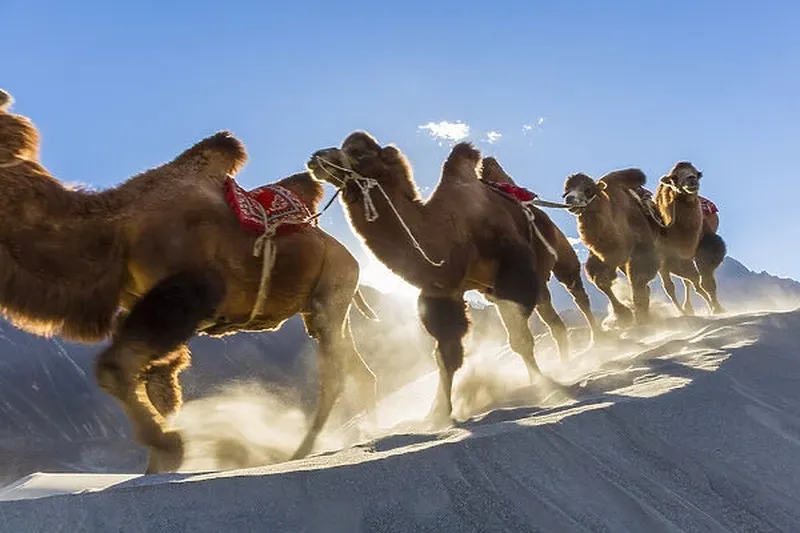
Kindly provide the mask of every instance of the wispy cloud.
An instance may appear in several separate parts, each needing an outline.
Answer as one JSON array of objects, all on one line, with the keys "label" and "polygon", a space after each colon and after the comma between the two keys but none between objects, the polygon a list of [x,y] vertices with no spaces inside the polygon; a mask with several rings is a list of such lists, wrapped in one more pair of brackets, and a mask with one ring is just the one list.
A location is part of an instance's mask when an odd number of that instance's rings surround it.
[{"label": "wispy cloud", "polygon": [[502,136],[502,134],[496,131],[489,131],[486,136],[488,138],[486,139],[489,144],[493,144],[497,142]]},{"label": "wispy cloud", "polygon": [[539,117],[532,122],[524,124],[522,128],[524,133],[528,133],[536,128],[541,128],[545,121],[545,117]]},{"label": "wispy cloud", "polygon": [[418,127],[419,130],[427,131],[428,135],[432,138],[441,141],[459,142],[469,136],[470,129],[469,125],[460,121],[453,122],[447,121],[441,121],[439,122],[430,122]]}]

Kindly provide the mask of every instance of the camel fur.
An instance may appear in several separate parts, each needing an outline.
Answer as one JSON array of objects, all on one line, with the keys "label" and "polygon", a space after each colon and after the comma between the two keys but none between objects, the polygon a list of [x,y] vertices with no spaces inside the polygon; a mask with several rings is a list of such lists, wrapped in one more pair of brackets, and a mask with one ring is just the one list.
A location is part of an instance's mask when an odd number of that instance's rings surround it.
[{"label": "camel fur", "polygon": [[[581,277],[581,264],[576,252],[564,234],[544,211],[530,204],[524,209],[530,209],[534,217],[534,223],[538,232],[555,252],[555,256],[549,252],[545,244],[537,238],[532,239],[532,245],[536,248],[535,263],[540,283],[540,294],[536,309],[537,314],[547,325],[558,346],[563,358],[569,350],[565,324],[553,306],[549,289],[547,284],[552,274],[568,291],[587,322],[593,338],[602,334],[591,308],[590,301]],[[483,157],[480,180],[487,182],[500,182],[516,185],[513,179],[502,167],[495,157]],[[513,204],[516,200],[509,199]]]},{"label": "camel fur", "polygon": [[[348,376],[354,377],[360,396],[375,405],[375,377],[359,355],[351,338],[348,315],[352,300],[366,315],[373,315],[357,292],[359,269],[356,260],[343,245],[314,225],[274,239],[276,251],[265,308],[255,321],[249,321],[261,280],[262,259],[252,254],[258,233],[244,231],[224,198],[223,183],[244,165],[248,157],[243,143],[226,131],[207,137],[168,162],[133,177],[118,186],[99,192],[66,189],[38,160],[39,132],[28,118],[9,112],[10,96],[0,90],[0,275],[0,312],[24,331],[82,342],[96,342],[111,337],[111,344],[97,357],[96,376],[101,388],[118,399],[131,421],[136,439],[149,450],[148,472],[176,470],[183,458],[183,442],[178,432],[168,429],[165,418],[179,409],[182,397],[178,374],[189,365],[188,340],[197,332],[220,336],[245,329],[255,331],[275,329],[292,316],[300,312],[309,334],[319,342],[320,393],[315,417],[295,456],[308,454]],[[280,182],[302,197],[313,212],[323,196],[323,187],[304,172]]]},{"label": "camel fur", "polygon": [[[725,312],[717,298],[717,289],[714,273],[724,258],[727,250],[723,239],[717,234],[719,219],[716,213],[704,217],[698,194],[703,173],[688,161],[682,161],[675,164],[669,173],[661,178],[654,200],[663,224],[659,237],[662,260],[659,272],[664,290],[678,312],[684,314],[693,314],[690,288],[694,289],[704,300],[713,314]],[[684,283],[684,301],[682,305],[678,302],[671,274],[678,276]]]},{"label": "camel fur", "polygon": [[439,184],[427,200],[421,198],[408,160],[396,146],[381,146],[368,132],[356,131],[348,136],[339,148],[322,149],[313,154],[306,166],[315,177],[343,190],[342,199],[351,227],[378,259],[396,274],[420,290],[418,309],[422,324],[437,342],[440,387],[430,416],[451,419],[453,376],[463,363],[464,352],[463,339],[469,328],[464,292],[475,289],[495,303],[508,334],[510,346],[525,361],[531,380],[543,378],[535,358],[533,333],[529,330],[528,320],[540,298],[541,273],[536,270],[537,249],[531,244],[528,220],[520,209],[479,181],[481,154],[473,145],[463,142],[455,145],[443,165]]},{"label": "camel fur", "polygon": [[[648,284],[655,277],[660,263],[653,221],[648,218],[628,191],[644,185],[647,177],[640,169],[632,168],[610,172],[596,181],[586,174],[577,173],[567,177],[564,187],[565,202],[572,207],[568,210],[577,217],[577,227],[581,240],[588,247],[590,253],[585,265],[587,276],[609,299],[615,316],[621,325],[630,324],[632,317],[638,323],[646,323],[649,319],[650,290]],[[613,294],[612,285],[617,276],[618,268],[624,271],[631,285],[633,300],[633,313]]]}]

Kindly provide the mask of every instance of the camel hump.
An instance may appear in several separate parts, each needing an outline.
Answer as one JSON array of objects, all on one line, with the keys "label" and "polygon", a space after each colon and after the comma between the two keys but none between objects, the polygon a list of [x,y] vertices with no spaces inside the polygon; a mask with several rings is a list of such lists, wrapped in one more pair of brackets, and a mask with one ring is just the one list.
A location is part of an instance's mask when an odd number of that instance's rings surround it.
[{"label": "camel hump", "polygon": [[515,185],[514,180],[505,171],[499,163],[496,158],[492,156],[484,157],[482,161],[480,180],[489,181],[507,183]]},{"label": "camel hump", "polygon": [[12,96],[6,91],[0,88],[0,111],[7,111],[8,108],[10,108],[14,101]]},{"label": "camel hump", "polygon": [[627,169],[624,169],[612,171],[601,177],[598,181],[604,183],[608,186],[611,186],[630,189],[644,186],[646,182],[646,176],[642,170],[637,168],[631,168]]},{"label": "camel hump", "polygon": [[455,145],[452,149],[442,168],[442,181],[452,183],[479,182],[479,172],[478,167],[481,161],[481,153],[469,142],[462,142]]},{"label": "camel hump", "polygon": [[317,212],[324,195],[324,188],[322,184],[313,178],[309,172],[300,172],[279,180],[276,184],[284,187],[290,190],[300,197],[312,213]]},{"label": "camel hump", "polygon": [[481,153],[471,142],[466,141],[458,143],[454,146],[447,160],[446,164],[451,162],[456,163],[463,161],[467,161],[472,164],[477,165],[477,163],[481,161]]},{"label": "camel hump", "polygon": [[219,131],[213,135],[205,138],[181,154],[173,161],[177,164],[186,163],[197,163],[206,171],[210,173],[233,174],[237,173],[248,159],[247,153],[244,144],[229,131]]}]

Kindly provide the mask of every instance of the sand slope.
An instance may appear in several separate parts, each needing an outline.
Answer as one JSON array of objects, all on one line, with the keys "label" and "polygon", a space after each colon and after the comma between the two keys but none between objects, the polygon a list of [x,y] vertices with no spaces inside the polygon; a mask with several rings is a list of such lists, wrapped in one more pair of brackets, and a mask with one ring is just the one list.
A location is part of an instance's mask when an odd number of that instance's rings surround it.
[{"label": "sand slope", "polygon": [[[670,320],[668,331],[646,331],[604,353],[602,347],[577,357],[569,366],[552,368],[554,375],[571,386],[550,396],[544,403],[552,406],[498,408],[438,433],[412,433],[389,436],[339,452],[274,466],[209,474],[182,474],[142,477],[130,476],[34,475],[0,492],[0,531],[36,531],[190,531],[194,533],[248,531],[638,531],[800,531],[800,352],[800,311],[780,313],[753,313],[716,319],[700,318]],[[412,386],[386,401],[397,402],[418,393]]]}]

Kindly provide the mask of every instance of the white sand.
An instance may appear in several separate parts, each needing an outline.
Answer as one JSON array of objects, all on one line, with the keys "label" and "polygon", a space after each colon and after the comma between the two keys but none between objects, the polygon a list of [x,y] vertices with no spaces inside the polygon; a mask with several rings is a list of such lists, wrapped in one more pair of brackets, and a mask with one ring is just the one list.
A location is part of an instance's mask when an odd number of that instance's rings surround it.
[{"label": "white sand", "polygon": [[[569,388],[537,394],[524,386],[524,366],[508,353],[490,353],[470,360],[458,381],[457,411],[468,421],[436,433],[410,433],[385,436],[348,449],[296,462],[209,474],[178,474],[162,476],[34,475],[0,491],[0,532],[189,531],[193,532],[282,531],[356,532],[361,531],[632,531],[800,531],[800,311],[670,320],[665,329],[642,331],[623,342],[593,348],[562,367],[544,352],[541,365]],[[425,411],[435,384],[430,374],[384,400],[379,420],[400,427]],[[538,407],[518,406],[538,397]],[[289,411],[279,422],[289,424],[293,418]]]}]

